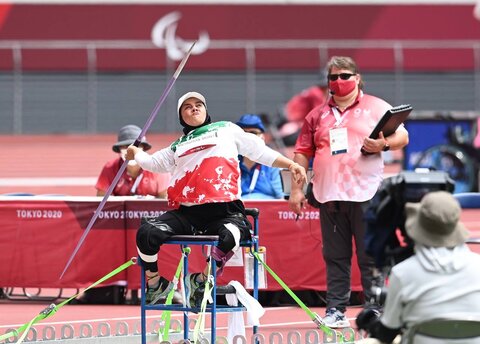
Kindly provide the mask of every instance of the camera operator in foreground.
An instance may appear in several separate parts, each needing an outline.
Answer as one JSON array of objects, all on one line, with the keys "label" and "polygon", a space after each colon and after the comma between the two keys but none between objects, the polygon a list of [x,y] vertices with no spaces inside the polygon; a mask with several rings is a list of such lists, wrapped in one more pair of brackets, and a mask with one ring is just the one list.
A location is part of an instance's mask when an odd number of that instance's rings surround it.
[{"label": "camera operator in foreground", "polygon": [[[394,266],[389,277],[388,291],[383,313],[380,317],[377,310],[366,309],[357,316],[357,327],[367,331],[373,337],[384,343],[391,343],[398,334],[421,322],[448,314],[459,314],[480,315],[480,276],[478,268],[480,264],[480,255],[471,252],[465,243],[469,233],[460,221],[461,207],[450,193],[443,191],[437,191],[426,194],[419,203],[406,203],[406,221],[405,226],[407,233],[415,242],[415,254],[409,258]],[[423,338],[419,336],[414,343],[445,343],[440,339]],[[478,343],[478,338],[473,338],[472,341],[462,341],[462,343]],[[367,339],[359,342],[368,343],[378,342]]]}]

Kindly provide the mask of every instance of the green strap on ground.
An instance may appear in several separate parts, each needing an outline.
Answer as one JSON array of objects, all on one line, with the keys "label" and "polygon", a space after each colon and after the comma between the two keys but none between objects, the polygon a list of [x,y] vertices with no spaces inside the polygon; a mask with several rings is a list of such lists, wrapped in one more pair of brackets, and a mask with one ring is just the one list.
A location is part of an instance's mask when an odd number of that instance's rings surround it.
[{"label": "green strap on ground", "polygon": [[293,292],[280,278],[260,257],[258,253],[254,251],[251,252],[255,257],[264,267],[270,274],[284,289],[295,301],[307,314],[318,327],[325,333],[330,336],[336,335],[340,342],[345,342],[344,336],[338,331],[336,331],[325,325],[319,315],[311,311]]},{"label": "green strap on ground", "polygon": [[22,343],[28,332],[31,327],[37,323],[45,319],[50,317],[56,313],[59,309],[88,290],[107,280],[117,274],[129,267],[136,264],[136,258],[131,258],[130,260],[120,266],[98,280],[91,285],[80,292],[57,305],[52,304],[43,310],[35,317],[29,322],[21,326],[15,330],[4,334],[0,336],[0,341],[2,341],[18,335],[22,332],[22,334],[16,343]]}]

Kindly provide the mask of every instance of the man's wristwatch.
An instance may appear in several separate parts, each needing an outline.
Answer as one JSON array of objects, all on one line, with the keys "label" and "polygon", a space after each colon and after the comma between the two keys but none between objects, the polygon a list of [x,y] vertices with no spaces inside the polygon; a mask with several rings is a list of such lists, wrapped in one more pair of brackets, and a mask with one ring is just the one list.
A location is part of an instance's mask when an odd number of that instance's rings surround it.
[{"label": "man's wristwatch", "polygon": [[388,151],[390,150],[390,146],[387,140],[385,139],[384,147],[381,149],[384,151]]}]

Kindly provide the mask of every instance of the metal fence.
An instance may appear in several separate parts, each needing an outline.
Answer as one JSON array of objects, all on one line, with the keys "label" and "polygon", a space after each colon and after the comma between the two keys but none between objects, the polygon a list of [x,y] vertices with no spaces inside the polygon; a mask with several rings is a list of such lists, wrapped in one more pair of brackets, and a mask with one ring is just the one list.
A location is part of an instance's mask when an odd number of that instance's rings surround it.
[{"label": "metal fence", "polygon": [[[244,69],[234,70],[184,71],[161,110],[159,117],[152,126],[152,130],[159,132],[172,132],[180,129],[175,113],[176,99],[185,91],[196,89],[206,94],[210,112],[216,120],[234,120],[244,113],[265,113],[275,116],[281,113],[283,104],[294,94],[317,81],[317,73],[325,64],[331,55],[339,52],[388,51],[393,55],[394,67],[389,70],[375,69],[375,61],[370,62],[371,67],[363,75],[366,85],[366,92],[380,96],[393,104],[412,103],[416,110],[447,111],[480,111],[480,42],[475,40],[449,41],[433,41],[349,40],[343,41],[311,40],[212,40],[208,49],[219,50],[231,49],[241,51],[244,57]],[[120,72],[99,72],[97,57],[98,50],[110,50],[120,54],[124,50],[141,49],[148,50],[159,49],[147,40],[121,41],[0,41],[0,51],[12,53],[12,68],[0,73],[0,122],[0,133],[8,134],[74,132],[86,133],[115,132],[122,124],[133,123],[140,125],[145,121],[174,70],[177,63],[166,58],[167,69],[150,71],[132,69]],[[25,52],[32,50],[66,51],[70,49],[85,55],[85,69],[77,72],[54,70],[32,72],[23,70],[23,57]],[[411,50],[426,51],[470,51],[460,55],[471,68],[460,70],[428,70],[406,71],[404,53]],[[307,70],[261,70],[256,67],[256,59],[259,51],[274,51],[279,50],[314,50],[318,59],[317,67]]]}]

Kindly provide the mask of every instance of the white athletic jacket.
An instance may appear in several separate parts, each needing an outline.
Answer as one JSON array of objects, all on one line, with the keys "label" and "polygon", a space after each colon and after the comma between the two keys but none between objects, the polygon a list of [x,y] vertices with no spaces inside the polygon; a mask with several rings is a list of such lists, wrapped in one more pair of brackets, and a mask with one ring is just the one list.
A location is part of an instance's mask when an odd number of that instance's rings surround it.
[{"label": "white athletic jacket", "polygon": [[239,199],[241,194],[239,161],[237,155],[242,155],[263,165],[271,166],[280,154],[267,146],[262,139],[253,134],[245,132],[232,122],[220,121],[198,128],[174,142],[169,147],[158,151],[151,155],[145,152],[139,152],[135,155],[135,159],[142,168],[154,172],[164,173],[169,172],[172,176],[167,192],[170,206],[175,207],[181,205],[193,205],[214,202],[228,202]]}]

